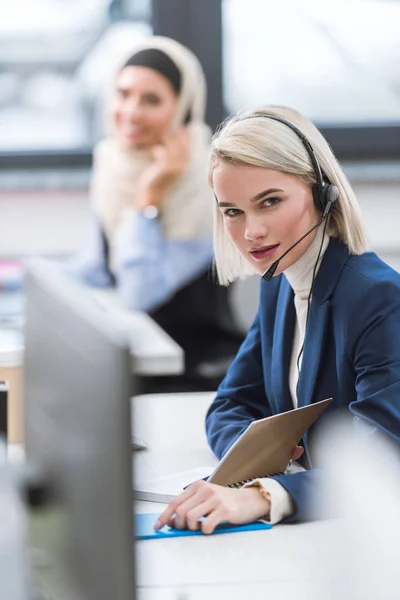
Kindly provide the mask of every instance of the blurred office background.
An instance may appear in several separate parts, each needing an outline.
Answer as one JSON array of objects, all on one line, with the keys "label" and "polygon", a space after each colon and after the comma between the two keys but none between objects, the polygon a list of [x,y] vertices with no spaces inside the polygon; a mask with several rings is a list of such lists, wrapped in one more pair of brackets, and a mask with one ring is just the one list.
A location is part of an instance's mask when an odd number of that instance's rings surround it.
[{"label": "blurred office background", "polygon": [[[280,103],[292,105],[309,116],[328,138],[356,189],[368,228],[372,248],[396,268],[400,268],[400,241],[398,231],[400,220],[400,0],[353,0],[345,2],[320,2],[313,0],[92,0],[3,0],[0,10],[0,258],[3,265],[31,254],[63,256],[78,250],[84,244],[89,218],[87,199],[92,147],[104,133],[103,101],[114,67],[141,37],[155,33],[172,36],[195,50],[205,68],[209,89],[208,121],[214,127],[227,115],[241,108],[264,103]],[[245,325],[254,313],[257,284],[256,280],[239,285],[235,300],[240,318]]]}]

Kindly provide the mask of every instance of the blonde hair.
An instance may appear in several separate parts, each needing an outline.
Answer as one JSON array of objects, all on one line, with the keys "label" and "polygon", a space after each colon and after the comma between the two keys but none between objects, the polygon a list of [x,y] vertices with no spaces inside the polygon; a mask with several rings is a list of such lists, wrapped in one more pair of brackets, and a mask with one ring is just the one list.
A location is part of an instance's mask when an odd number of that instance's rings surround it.
[{"label": "blonde hair", "polygon": [[[306,136],[312,146],[323,173],[331,183],[339,188],[339,198],[331,208],[328,229],[328,235],[341,239],[347,246],[352,254],[362,254],[366,249],[366,236],[359,205],[352,188],[327,142],[319,131],[308,119],[292,108],[281,106],[264,106],[255,110],[243,112],[226,121],[215,135],[212,141],[209,174],[209,183],[213,188],[213,170],[221,162],[252,165],[298,175],[306,184],[311,186],[316,183],[316,175],[309,156],[300,138],[286,125],[273,119],[257,118],[260,114],[273,115],[288,120]],[[215,202],[214,215],[214,230],[215,264],[219,282],[225,286],[238,277],[254,274],[254,270],[246,259],[242,256],[225,231],[223,218]]]}]

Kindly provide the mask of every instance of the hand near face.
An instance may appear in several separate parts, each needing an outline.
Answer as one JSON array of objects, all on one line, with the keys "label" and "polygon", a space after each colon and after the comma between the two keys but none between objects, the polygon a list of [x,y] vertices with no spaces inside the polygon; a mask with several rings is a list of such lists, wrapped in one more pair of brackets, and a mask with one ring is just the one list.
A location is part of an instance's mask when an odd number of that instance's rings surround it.
[{"label": "hand near face", "polygon": [[163,138],[162,143],[153,147],[152,151],[158,178],[162,183],[165,178],[168,183],[181,175],[186,168],[189,156],[189,127],[179,127],[170,132]]},{"label": "hand near face", "polygon": [[[192,484],[171,502],[155,524],[155,530],[160,529],[167,524],[178,529],[186,529],[195,530],[200,528],[206,534],[212,533],[218,524],[224,520],[232,524],[243,524],[252,522],[269,514],[270,508],[270,502],[262,496],[259,490],[255,488],[236,489],[224,487],[200,480]],[[206,518],[199,522],[200,517]]]},{"label": "hand near face", "polygon": [[147,192],[143,194],[143,201],[139,204],[144,207],[150,204],[157,205],[161,204],[166,190],[173,182],[183,174],[187,166],[189,157],[189,131],[188,127],[181,127],[167,133],[164,137],[161,143],[152,147],[153,162],[143,174],[140,183],[140,187]]}]

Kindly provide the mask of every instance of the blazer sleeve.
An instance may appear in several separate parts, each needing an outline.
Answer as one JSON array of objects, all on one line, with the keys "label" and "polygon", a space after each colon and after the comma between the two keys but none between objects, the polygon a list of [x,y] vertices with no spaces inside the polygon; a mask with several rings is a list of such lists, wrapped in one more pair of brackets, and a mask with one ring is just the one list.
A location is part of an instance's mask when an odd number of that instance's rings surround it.
[{"label": "blazer sleeve", "polygon": [[[370,435],[372,444],[374,435],[383,435],[399,447],[400,441],[400,289],[395,283],[385,282],[368,289],[367,298],[364,294],[349,312],[346,331],[348,358],[352,363],[356,377],[356,400],[350,403],[349,410],[353,417],[353,424],[362,434]],[[319,507],[317,515],[319,484],[319,470],[312,469],[308,471],[275,478],[290,494],[294,503],[294,512],[286,521],[302,521],[323,516],[323,507]]]},{"label": "blazer sleeve", "polygon": [[206,415],[206,431],[209,444],[217,457],[221,458],[235,441],[249,425],[253,420],[263,418],[272,415],[265,391],[263,373],[261,353],[259,311],[256,316],[240,349],[218,389],[217,394]]},{"label": "blazer sleeve", "polygon": [[347,334],[350,341],[349,350],[349,358],[353,362],[356,376],[357,399],[348,406],[355,418],[355,424],[370,432],[380,431],[396,442],[400,443],[400,291],[399,286],[391,282],[384,282],[372,289],[353,310],[348,320]]}]

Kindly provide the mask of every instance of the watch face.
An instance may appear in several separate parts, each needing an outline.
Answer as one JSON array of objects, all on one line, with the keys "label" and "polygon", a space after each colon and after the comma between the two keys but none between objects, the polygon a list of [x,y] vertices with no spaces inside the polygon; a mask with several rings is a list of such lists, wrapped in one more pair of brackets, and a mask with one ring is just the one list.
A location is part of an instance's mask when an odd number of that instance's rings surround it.
[{"label": "watch face", "polygon": [[143,214],[146,218],[151,219],[157,218],[159,214],[159,211],[157,207],[153,205],[149,205],[144,209]]}]

